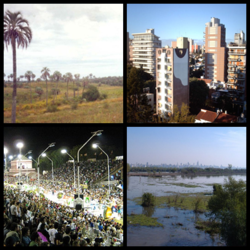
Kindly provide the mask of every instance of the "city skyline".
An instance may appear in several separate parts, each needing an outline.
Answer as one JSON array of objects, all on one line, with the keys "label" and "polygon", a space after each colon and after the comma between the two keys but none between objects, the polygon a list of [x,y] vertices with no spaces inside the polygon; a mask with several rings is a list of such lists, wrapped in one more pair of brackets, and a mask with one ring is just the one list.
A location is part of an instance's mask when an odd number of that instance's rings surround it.
[{"label": "city skyline", "polygon": [[176,128],[170,127],[127,127],[127,163],[138,163],[145,164],[147,163],[155,165],[168,164],[185,163],[189,162],[191,164],[199,162],[199,164],[217,166],[227,166],[231,164],[240,168],[246,168],[246,128],[242,127],[174,127]]},{"label": "city skyline", "polygon": [[[93,73],[96,77],[119,76],[123,76],[123,4],[4,4],[4,15],[7,10],[14,12],[20,11],[23,18],[27,20],[32,31],[32,40],[26,49],[20,48],[17,49],[17,77],[24,74],[28,71],[32,71],[38,79],[42,75],[41,70],[45,67],[49,68],[51,76],[57,70],[63,75],[69,72],[73,75],[79,73],[81,78]],[[10,44],[7,50],[4,44],[4,66],[5,80],[8,80],[7,76],[13,73],[12,50]]]},{"label": "city skyline", "polygon": [[[205,32],[205,23],[210,22],[212,17],[219,18],[221,23],[225,25],[226,29],[226,43],[233,42],[235,33],[238,33],[242,30],[245,34],[246,38],[246,4],[127,4],[127,29],[130,38],[133,38],[132,33],[142,33],[151,28],[155,29],[155,35],[159,36],[163,47],[167,45],[171,46],[171,41],[176,41],[177,37],[187,37],[192,39],[199,45],[203,45],[203,32]],[[240,16],[240,18],[232,18],[232,15],[236,17]]]}]

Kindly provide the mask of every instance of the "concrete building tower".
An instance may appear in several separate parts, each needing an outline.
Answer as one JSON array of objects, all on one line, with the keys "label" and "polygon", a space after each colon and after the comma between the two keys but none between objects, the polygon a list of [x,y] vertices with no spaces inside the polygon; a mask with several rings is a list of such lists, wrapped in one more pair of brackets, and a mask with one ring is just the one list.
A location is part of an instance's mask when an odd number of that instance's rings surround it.
[{"label": "concrete building tower", "polygon": [[156,68],[155,65],[155,52],[156,48],[160,48],[161,46],[161,42],[159,39],[159,37],[154,34],[154,29],[147,29],[145,33],[136,33],[132,34],[134,37],[132,44],[133,48],[133,66],[137,68],[143,68],[145,72],[149,73],[150,74],[155,77]]},{"label": "concrete building tower", "polygon": [[156,74],[156,113],[161,116],[170,117],[173,113],[173,108],[176,104],[180,110],[182,103],[189,105],[189,57],[188,48],[181,49],[177,48],[176,49],[170,48],[156,48],[156,65],[157,69]]},{"label": "concrete building tower", "polygon": [[220,19],[212,17],[210,22],[206,23],[205,32],[205,69],[205,79],[211,79],[215,82],[221,83],[224,87],[227,80],[227,51],[225,39],[226,37],[226,29],[224,25],[220,23]]}]

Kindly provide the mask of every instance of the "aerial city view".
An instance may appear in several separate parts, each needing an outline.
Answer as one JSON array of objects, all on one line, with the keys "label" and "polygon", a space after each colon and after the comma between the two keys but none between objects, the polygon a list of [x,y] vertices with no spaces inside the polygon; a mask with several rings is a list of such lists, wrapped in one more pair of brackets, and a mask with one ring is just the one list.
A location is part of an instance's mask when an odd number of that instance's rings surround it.
[{"label": "aerial city view", "polygon": [[4,4],[4,123],[123,123],[123,4]]},{"label": "aerial city view", "polygon": [[246,85],[246,4],[127,4],[127,122],[132,123],[246,123],[247,90]]},{"label": "aerial city view", "polygon": [[127,127],[127,134],[127,246],[246,246],[246,167],[246,127]]}]

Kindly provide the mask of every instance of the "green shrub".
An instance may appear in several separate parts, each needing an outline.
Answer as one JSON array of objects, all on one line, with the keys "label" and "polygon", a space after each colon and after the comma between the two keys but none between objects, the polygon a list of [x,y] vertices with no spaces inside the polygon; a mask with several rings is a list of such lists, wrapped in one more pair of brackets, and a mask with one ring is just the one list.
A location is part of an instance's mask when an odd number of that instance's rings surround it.
[{"label": "green shrub", "polygon": [[89,85],[87,89],[87,91],[82,94],[82,98],[84,98],[88,101],[94,101],[98,99],[99,97],[100,99],[100,94],[97,88],[98,87],[92,86],[94,85]]},{"label": "green shrub", "polygon": [[76,102],[74,101],[71,105],[71,109],[74,110],[76,110],[78,106],[78,102]]},{"label": "green shrub", "polygon": [[146,207],[150,206],[154,206],[155,200],[155,196],[154,198],[153,194],[149,193],[144,193],[142,197],[142,206],[146,206]]},{"label": "green shrub", "polygon": [[53,105],[48,105],[47,110],[47,112],[54,112],[58,111],[57,106],[58,105],[55,105],[51,104]]}]

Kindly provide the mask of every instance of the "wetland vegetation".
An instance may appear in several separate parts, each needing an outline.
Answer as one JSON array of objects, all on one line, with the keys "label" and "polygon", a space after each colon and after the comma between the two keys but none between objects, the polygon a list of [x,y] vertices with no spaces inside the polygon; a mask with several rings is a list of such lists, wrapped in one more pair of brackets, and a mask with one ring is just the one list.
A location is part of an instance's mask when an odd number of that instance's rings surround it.
[{"label": "wetland vegetation", "polygon": [[[143,190],[162,190],[164,186],[169,187],[174,186],[178,187],[177,192],[169,191],[174,189],[159,191],[157,195],[153,191],[154,201],[154,206],[146,208],[142,207],[143,201],[143,195],[133,192],[133,197],[128,195],[128,245],[134,245],[140,238],[140,229],[145,233],[141,237],[142,245],[148,244],[145,238],[146,233],[152,237],[156,237],[158,241],[157,245],[167,246],[188,245],[199,246],[203,245],[224,246],[222,245],[233,246],[240,245],[242,246],[246,244],[246,183],[238,178],[236,180],[231,177],[224,179],[224,185],[220,184],[216,181],[218,177],[211,179],[209,184],[202,181],[204,177],[200,177],[200,182],[195,183],[194,179],[191,178],[194,183],[183,183],[179,181],[181,177],[169,177],[152,178],[150,177],[129,177],[139,179]],[[136,240],[131,233],[135,224],[137,228],[136,232],[138,236]],[[165,231],[161,233],[157,228],[163,227]],[[161,239],[158,234],[162,234],[166,239]],[[151,228],[151,231],[146,230],[147,226]],[[197,192],[197,190],[204,190],[204,192]],[[186,190],[191,190],[188,192],[182,192]],[[233,229],[237,227],[237,232]],[[205,236],[209,235],[210,239]],[[174,179],[176,182],[170,181]],[[129,179],[128,185],[131,183]],[[131,238],[131,244],[129,242]]]}]

